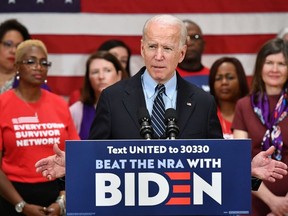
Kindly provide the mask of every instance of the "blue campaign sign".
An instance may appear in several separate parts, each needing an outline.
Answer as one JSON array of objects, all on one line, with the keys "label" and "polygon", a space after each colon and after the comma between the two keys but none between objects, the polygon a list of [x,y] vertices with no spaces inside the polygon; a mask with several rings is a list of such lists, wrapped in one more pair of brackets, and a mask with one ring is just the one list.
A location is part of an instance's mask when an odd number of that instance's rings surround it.
[{"label": "blue campaign sign", "polygon": [[66,175],[67,215],[129,216],[168,215],[224,215],[249,214],[251,210],[251,140],[117,140],[93,141],[66,141]]}]

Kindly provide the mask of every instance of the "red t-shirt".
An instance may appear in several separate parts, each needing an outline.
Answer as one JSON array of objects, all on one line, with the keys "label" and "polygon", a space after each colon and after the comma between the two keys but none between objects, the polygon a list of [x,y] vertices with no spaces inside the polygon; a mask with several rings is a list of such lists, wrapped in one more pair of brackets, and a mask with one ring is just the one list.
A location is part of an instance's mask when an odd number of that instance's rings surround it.
[{"label": "red t-shirt", "polygon": [[53,151],[53,144],[58,144],[61,150],[65,150],[65,140],[79,140],[79,137],[75,128],[67,103],[63,98],[45,90],[41,90],[41,97],[36,103],[29,103],[22,100],[16,95],[14,90],[10,90],[0,95],[0,151],[2,151],[2,170],[7,176],[9,180],[26,183],[44,182],[48,180],[42,177],[41,173],[36,173],[35,168],[35,163],[40,159],[55,154]]},{"label": "red t-shirt", "polygon": [[231,139],[233,138],[233,134],[231,130],[231,128],[232,122],[228,121],[229,120],[224,119],[221,113],[219,107],[217,110],[217,114],[221,125],[224,139]]},{"label": "red t-shirt", "polygon": [[178,67],[177,66],[177,70],[182,77],[191,76],[200,76],[207,75],[205,76],[209,75],[210,71],[209,68],[205,67],[202,68],[202,70],[195,72],[187,71],[182,69]]},{"label": "red t-shirt", "polygon": [[209,79],[209,75],[210,71],[209,68],[205,67],[204,66],[202,70],[195,72],[191,72],[184,70],[183,70],[178,67],[177,66],[177,70],[181,77],[182,77],[189,82],[194,84],[203,89],[204,91],[209,92],[210,92],[210,89],[208,81]]}]

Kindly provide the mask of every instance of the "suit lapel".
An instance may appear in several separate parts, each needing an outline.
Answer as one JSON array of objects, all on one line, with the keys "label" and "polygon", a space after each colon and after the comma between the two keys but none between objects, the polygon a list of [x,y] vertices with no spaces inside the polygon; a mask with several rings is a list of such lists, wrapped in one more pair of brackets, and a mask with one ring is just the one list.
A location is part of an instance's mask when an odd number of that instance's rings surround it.
[{"label": "suit lapel", "polygon": [[146,70],[142,68],[138,73],[131,78],[130,79],[125,87],[125,94],[123,98],[123,102],[125,109],[126,107],[127,112],[133,120],[136,126],[136,127],[140,127],[139,120],[138,122],[139,116],[138,117],[139,108],[142,107],[146,107],[146,105],[143,91],[142,89],[141,76],[144,72]]},{"label": "suit lapel", "polygon": [[183,131],[185,127],[185,126],[190,118],[191,114],[192,114],[196,104],[192,99],[194,93],[193,92],[193,88],[189,85],[178,75],[177,76],[177,99],[176,110],[178,118],[178,123],[177,123],[180,129],[180,134],[178,135],[181,135],[181,131]]}]

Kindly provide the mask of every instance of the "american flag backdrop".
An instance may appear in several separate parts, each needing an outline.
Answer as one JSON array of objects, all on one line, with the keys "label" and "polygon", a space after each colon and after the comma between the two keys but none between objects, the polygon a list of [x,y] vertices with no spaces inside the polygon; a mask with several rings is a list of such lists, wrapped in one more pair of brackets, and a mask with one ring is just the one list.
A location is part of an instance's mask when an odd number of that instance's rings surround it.
[{"label": "american flag backdrop", "polygon": [[143,26],[146,20],[153,15],[165,13],[174,15],[182,19],[190,19],[199,24],[202,29],[206,42],[206,47],[202,62],[209,67],[218,58],[224,56],[235,56],[243,63],[247,76],[251,76],[255,60],[255,54],[264,42],[276,36],[279,30],[284,27],[288,27],[288,0],[0,0],[0,22],[10,18],[16,18],[27,27],[33,38],[43,40],[47,46],[49,54],[49,59],[54,63],[49,72],[48,83],[54,93],[68,96],[72,90],[79,88],[82,84],[82,78],[85,72],[85,62],[89,54],[96,50],[102,42],[108,39],[121,39],[130,46],[132,51],[131,68],[132,73],[136,73],[143,64],[140,54],[140,42]]}]

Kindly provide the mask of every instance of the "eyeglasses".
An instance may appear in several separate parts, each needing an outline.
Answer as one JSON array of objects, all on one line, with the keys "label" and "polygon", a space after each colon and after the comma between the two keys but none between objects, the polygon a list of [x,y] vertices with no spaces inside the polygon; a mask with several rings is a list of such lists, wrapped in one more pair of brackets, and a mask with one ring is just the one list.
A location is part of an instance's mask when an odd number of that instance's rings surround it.
[{"label": "eyeglasses", "polygon": [[46,69],[48,69],[52,64],[52,62],[50,62],[44,59],[39,61],[38,61],[35,59],[26,59],[28,60],[24,60],[19,63],[25,64],[32,67],[32,66],[35,67],[39,64],[42,67]]},{"label": "eyeglasses", "polygon": [[10,40],[6,40],[8,41],[1,41],[1,44],[3,44],[3,47],[7,49],[10,49],[15,48],[16,49],[20,43],[16,44],[14,44],[14,42]]},{"label": "eyeglasses", "polygon": [[200,34],[194,34],[192,35],[188,35],[188,39],[193,41],[197,41],[203,38],[202,37]]}]

